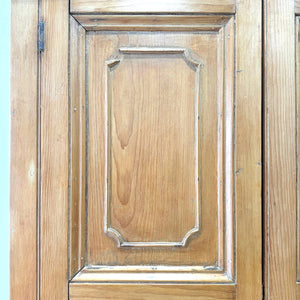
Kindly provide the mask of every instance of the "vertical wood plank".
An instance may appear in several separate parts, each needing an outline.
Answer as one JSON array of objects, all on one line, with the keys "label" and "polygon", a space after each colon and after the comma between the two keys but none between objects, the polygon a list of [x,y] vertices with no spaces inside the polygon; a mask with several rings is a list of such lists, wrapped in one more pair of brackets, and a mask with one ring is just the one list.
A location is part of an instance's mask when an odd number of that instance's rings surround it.
[{"label": "vertical wood plank", "polygon": [[296,133],[295,110],[295,29],[294,0],[276,0],[272,1],[264,1],[265,29],[264,47],[265,51],[264,75],[265,79],[265,128],[265,159],[266,163],[264,168],[265,180],[265,213],[266,217],[265,228],[265,290],[267,299],[296,299],[296,148],[295,139]]},{"label": "vertical wood plank", "polygon": [[[261,251],[262,242],[261,229],[261,126],[261,23],[262,19],[261,12],[261,1],[241,0],[237,1],[236,30],[236,204],[236,219],[237,229],[236,233],[237,243],[236,255],[237,259],[237,299],[262,299],[262,275],[261,264],[262,260]],[[247,235],[250,230],[251,234]]]},{"label": "vertical wood plank", "polygon": [[68,0],[41,0],[41,16],[45,22],[45,50],[42,54],[41,63],[41,164],[40,223],[40,299],[67,299],[68,295],[68,33],[69,27]]},{"label": "vertical wood plank", "polygon": [[10,201],[10,294],[10,299],[36,299],[36,213],[37,169],[37,151],[36,147],[37,141],[37,34],[36,34],[38,19],[38,1],[34,0],[22,1],[12,0],[11,7],[12,11],[11,18],[11,24],[12,28],[11,35],[11,134]]}]

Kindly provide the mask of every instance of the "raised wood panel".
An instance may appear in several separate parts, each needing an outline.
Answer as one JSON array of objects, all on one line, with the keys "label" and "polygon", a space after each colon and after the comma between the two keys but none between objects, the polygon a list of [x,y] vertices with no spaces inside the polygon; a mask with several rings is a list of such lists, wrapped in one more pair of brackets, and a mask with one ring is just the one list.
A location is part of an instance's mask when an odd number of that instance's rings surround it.
[{"label": "raised wood panel", "polygon": [[172,299],[177,300],[182,299],[191,300],[195,299],[200,300],[231,300],[235,299],[235,286],[233,285],[177,285],[136,285],[130,284],[122,285],[118,284],[116,285],[94,284],[70,283],[70,300],[116,299],[133,300],[147,300],[158,299],[156,300]]},{"label": "raised wood panel", "polygon": [[[233,19],[229,19],[218,32],[154,33],[138,32],[86,32],[86,54],[83,55],[85,30],[71,17],[70,82],[70,118],[71,124],[70,147],[70,257],[71,275],[82,266],[82,253],[86,250],[87,266],[72,281],[103,281],[119,282],[125,280],[132,282],[138,279],[153,282],[182,281],[184,276],[186,282],[232,282],[234,270],[233,207],[233,107],[234,38]],[[83,196],[84,182],[74,178],[84,176],[84,154],[88,157],[87,215],[85,216]],[[84,134],[84,104],[87,100],[86,114],[88,121],[86,145]],[[87,89],[85,100],[85,81],[83,67],[86,58]],[[148,264],[150,269],[142,272]],[[83,229],[85,217],[88,221]],[[114,235],[114,240],[106,232]]]},{"label": "raised wood panel", "polygon": [[[233,146],[231,141],[233,127],[232,112],[232,94],[229,87],[233,87],[233,47],[224,47],[224,43],[233,45],[233,35],[227,36],[233,25],[231,21],[226,28],[217,34],[213,33],[200,34],[194,33],[145,33],[133,32],[129,33],[91,32],[87,34],[89,122],[89,142],[87,248],[87,263],[95,265],[131,265],[146,264],[210,266],[217,270],[225,265],[233,263],[232,220],[233,216],[232,211],[233,200],[231,191],[233,183],[230,175]],[[172,242],[174,238],[182,238],[195,225],[196,201],[196,180],[201,184],[201,195],[200,232],[191,236],[186,246],[167,250],[156,247],[129,249],[125,247],[118,249],[116,241],[104,234],[105,229],[103,203],[110,176],[113,196],[111,214],[115,227],[132,241],[149,242],[159,238],[159,242]],[[104,65],[106,61],[119,56],[122,51],[128,52],[119,64],[117,60],[110,75],[114,77],[112,92],[115,99],[110,103],[111,127],[111,135],[108,139],[112,150],[110,163],[109,157],[105,157],[107,137],[105,133],[106,113]],[[187,49],[204,64],[199,104],[199,121],[196,103],[197,87],[195,89],[196,71],[187,64],[183,49]],[[223,89],[224,79],[228,88],[228,96],[224,95]],[[225,62],[230,73],[224,78],[224,66]],[[224,118],[223,103],[226,102],[227,119]],[[143,54],[129,53],[138,48]],[[121,131],[117,132],[118,122],[122,122]],[[226,190],[227,198],[223,195],[223,185]],[[227,135],[227,142],[223,137],[223,130]],[[107,179],[106,170],[112,173]],[[224,173],[225,161],[228,170]],[[197,129],[199,123],[199,133],[195,136]],[[197,167],[201,174],[196,175]],[[159,86],[156,76],[160,78]],[[197,138],[201,146],[197,146]],[[198,154],[197,147],[202,150]],[[128,84],[129,77],[132,84]]]},{"label": "raised wood panel", "polygon": [[163,1],[157,0],[146,0],[142,1],[136,0],[127,0],[123,1],[113,0],[71,0],[70,5],[71,13],[83,13],[87,14],[92,13],[112,13],[116,12],[121,13],[135,13],[139,12],[156,13],[182,13],[186,12],[209,13],[235,13],[235,0],[188,0],[184,1],[180,0],[167,0]]},{"label": "raised wood panel", "polygon": [[[106,133],[106,156],[105,177],[107,181],[105,193],[105,232],[114,237],[120,246],[145,247],[185,246],[192,234],[198,232],[200,227],[199,170],[200,166],[198,162],[199,151],[199,103],[201,63],[187,49],[162,47],[136,47],[126,48],[119,48],[119,54],[106,62],[106,122],[108,126]],[[130,79],[130,84],[123,78]]]}]

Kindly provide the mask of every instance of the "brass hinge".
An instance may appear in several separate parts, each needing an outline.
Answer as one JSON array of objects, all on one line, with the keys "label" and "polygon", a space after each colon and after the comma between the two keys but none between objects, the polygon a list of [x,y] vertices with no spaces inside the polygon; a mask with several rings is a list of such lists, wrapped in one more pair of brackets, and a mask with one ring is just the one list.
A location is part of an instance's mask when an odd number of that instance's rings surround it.
[{"label": "brass hinge", "polygon": [[44,27],[44,23],[42,20],[40,23],[39,21],[38,28],[38,49],[40,52],[44,51],[45,38]]}]

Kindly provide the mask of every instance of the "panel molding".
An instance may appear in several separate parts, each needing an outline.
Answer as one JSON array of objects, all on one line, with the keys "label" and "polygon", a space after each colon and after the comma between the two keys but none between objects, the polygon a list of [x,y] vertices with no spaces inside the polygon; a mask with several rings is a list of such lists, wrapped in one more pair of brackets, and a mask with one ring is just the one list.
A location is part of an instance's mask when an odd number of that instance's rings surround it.
[{"label": "panel molding", "polygon": [[88,31],[101,31],[105,30],[124,31],[218,31],[226,25],[233,16],[231,15],[220,15],[214,14],[206,15],[184,14],[175,15],[153,14],[149,15],[145,14],[125,15],[117,15],[113,14],[109,15],[74,14],[73,14],[72,16]]},{"label": "panel molding", "polygon": [[147,267],[143,266],[126,266],[122,267],[106,266],[86,266],[72,278],[71,283],[90,283],[94,282],[103,283],[147,283],[151,284],[158,283],[199,283],[203,282],[208,283],[221,283],[226,284],[235,282],[227,273],[214,266],[199,267],[195,266],[168,267],[166,266],[151,266]]},{"label": "panel molding", "polygon": [[[223,23],[218,32],[214,32],[211,34],[220,34],[219,41],[218,58],[221,70],[218,76],[220,83],[220,89],[217,96],[220,100],[218,104],[218,111],[220,111],[218,118],[218,161],[220,165],[218,168],[218,203],[219,207],[218,216],[218,228],[219,232],[218,247],[219,256],[215,265],[195,264],[192,266],[175,267],[170,269],[166,272],[159,272],[169,278],[173,273],[180,274],[173,269],[176,268],[182,271],[181,277],[187,272],[191,273],[190,282],[222,282],[226,283],[235,281],[235,261],[234,246],[235,242],[234,231],[235,223],[233,210],[235,198],[234,195],[234,176],[233,172],[234,158],[234,148],[233,144],[234,134],[234,62],[234,18],[231,16],[224,16]],[[106,61],[105,65],[104,78],[106,75],[106,82],[103,86],[107,98],[108,95],[107,86],[108,73],[117,69],[126,55],[134,55],[138,54],[145,55],[160,54],[181,55],[186,64],[194,70],[201,69],[203,64],[198,57],[199,54],[195,54],[184,47],[136,47],[128,46],[117,48],[112,51],[113,55]],[[112,282],[116,283],[123,278],[136,278],[140,272],[145,273],[145,280],[150,280],[149,269],[146,273],[143,266],[139,266],[135,269],[130,267],[130,272],[125,276],[125,271],[120,272],[117,268],[112,268],[98,265],[99,267],[86,267],[78,273],[76,280],[80,278],[84,283],[90,275],[92,280],[100,280],[100,278],[105,278],[105,274],[110,273]],[[101,217],[100,222],[105,225],[106,230],[116,241],[119,247],[149,247],[155,247],[176,246],[183,247],[193,233],[199,230],[199,228],[192,228],[180,242],[172,243],[154,242],[138,243],[132,242],[127,243],[119,232],[114,230],[107,221],[108,217],[104,223]],[[151,266],[152,274],[154,276],[160,266]],[[108,126],[108,119],[106,118],[102,124]],[[174,280],[179,282],[180,275],[176,275]],[[135,20],[136,15],[132,15],[132,19],[127,16],[128,20]],[[107,104],[103,109],[104,111],[108,110]],[[154,280],[161,280],[161,275]],[[97,279],[92,276],[97,273]],[[103,140],[108,140],[106,135]],[[89,265],[89,259],[85,262]],[[199,20],[204,17],[200,15]],[[215,275],[218,279],[213,279]],[[104,129],[107,133],[108,128]],[[192,275],[195,270],[196,274]],[[94,264],[98,262],[91,262]]]},{"label": "panel molding", "polygon": [[85,50],[86,46],[85,44],[86,32],[82,26],[70,15],[70,49],[69,84],[70,88],[69,117],[69,160],[70,165],[69,176],[69,250],[69,259],[70,277],[85,265],[85,254],[86,208],[86,117],[86,91]]}]

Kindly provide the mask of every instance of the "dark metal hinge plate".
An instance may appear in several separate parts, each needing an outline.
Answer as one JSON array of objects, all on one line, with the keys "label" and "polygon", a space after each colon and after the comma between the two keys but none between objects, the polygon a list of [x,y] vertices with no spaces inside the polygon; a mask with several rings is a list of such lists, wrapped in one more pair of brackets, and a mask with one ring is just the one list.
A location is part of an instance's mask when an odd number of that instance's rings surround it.
[{"label": "dark metal hinge plate", "polygon": [[42,22],[39,22],[38,29],[38,49],[40,52],[44,51],[45,38],[44,27],[44,22],[40,21]]}]

